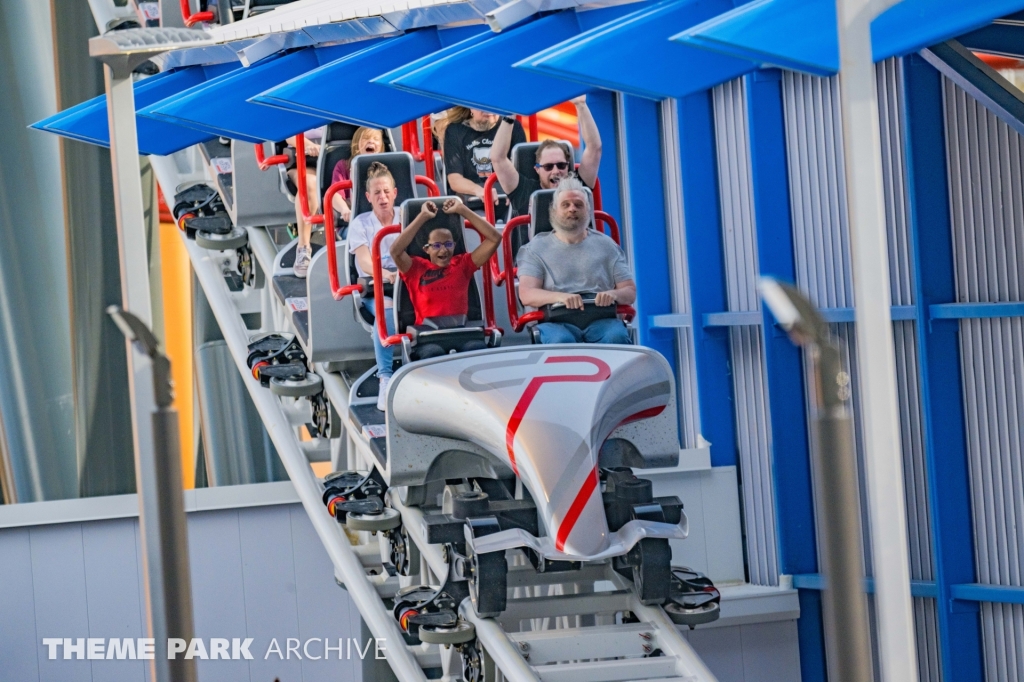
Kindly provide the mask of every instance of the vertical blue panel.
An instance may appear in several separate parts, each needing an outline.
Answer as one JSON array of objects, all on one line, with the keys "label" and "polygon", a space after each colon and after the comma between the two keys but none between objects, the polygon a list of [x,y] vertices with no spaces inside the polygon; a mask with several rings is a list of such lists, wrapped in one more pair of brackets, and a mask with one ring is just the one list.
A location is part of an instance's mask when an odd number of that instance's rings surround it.
[{"label": "vertical blue panel", "polygon": [[651,101],[623,94],[623,131],[626,141],[624,163],[628,165],[630,244],[633,255],[633,267],[637,288],[637,323],[640,344],[658,350],[676,369],[674,330],[651,328],[651,316],[672,313],[669,264],[669,250],[666,231],[665,201],[663,193],[662,154],[660,143],[659,105]]},{"label": "vertical blue panel", "polygon": [[711,462],[713,466],[733,466],[738,465],[731,361],[728,327],[705,327],[699,322],[708,313],[720,312],[728,308],[719,207],[713,106],[710,92],[705,91],[679,100],[678,107],[681,173],[691,314],[694,321],[694,350],[700,413],[701,433],[711,444]]},{"label": "vertical blue panel", "polygon": [[941,75],[916,54],[904,59],[904,95],[906,99],[906,156],[910,218],[909,226],[915,281],[921,394],[931,523],[935,561],[940,650],[944,680],[983,680],[979,604],[951,600],[950,585],[976,582],[968,456],[964,425],[963,389],[960,371],[959,321],[928,318],[929,306],[956,301],[950,217]]},{"label": "vertical blue panel", "polygon": [[[804,396],[801,352],[778,326],[766,306],[762,306],[763,319],[762,330],[768,386],[780,559],[782,574],[797,574],[817,570],[817,562],[807,420]],[[780,70],[760,70],[746,77],[752,181],[760,274],[791,282],[796,280],[785,141],[785,127]],[[823,679],[825,672],[820,613],[809,604],[812,611],[802,610],[799,630],[803,679]]]}]

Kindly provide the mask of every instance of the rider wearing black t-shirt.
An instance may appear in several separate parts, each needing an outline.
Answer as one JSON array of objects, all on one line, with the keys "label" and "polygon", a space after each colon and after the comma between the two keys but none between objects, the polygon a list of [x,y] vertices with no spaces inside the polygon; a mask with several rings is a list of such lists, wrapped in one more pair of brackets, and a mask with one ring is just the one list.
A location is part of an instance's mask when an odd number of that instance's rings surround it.
[{"label": "rider wearing black t-shirt", "polygon": [[[483,187],[487,179],[492,173],[491,149],[499,124],[498,116],[477,110],[471,110],[471,117],[461,122],[449,125],[444,134],[444,158],[447,177],[450,192],[476,197],[483,197]],[[512,133],[512,145],[526,141],[525,131],[516,120]]]},{"label": "rider wearing black t-shirt", "polygon": [[[500,124],[491,149],[492,163],[499,182],[508,195],[514,216],[528,214],[530,194],[539,189],[554,189],[561,179],[573,174],[569,155],[563,144],[553,141],[544,141],[538,149],[535,166],[537,178],[521,174],[507,156],[511,148],[512,126],[506,117]],[[601,138],[595,121],[587,106],[585,95],[571,100],[576,107],[582,140],[585,146],[576,174],[587,187],[593,188],[596,182],[601,156]]]}]

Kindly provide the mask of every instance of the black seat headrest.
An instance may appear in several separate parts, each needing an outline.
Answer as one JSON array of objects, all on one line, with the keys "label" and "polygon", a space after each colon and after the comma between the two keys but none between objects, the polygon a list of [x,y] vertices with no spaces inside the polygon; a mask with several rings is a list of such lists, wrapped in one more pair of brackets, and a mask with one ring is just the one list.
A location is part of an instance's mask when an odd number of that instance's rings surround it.
[{"label": "black seat headrest", "polygon": [[352,196],[353,200],[352,213],[353,217],[359,214],[372,210],[371,203],[365,198],[367,175],[367,170],[372,163],[380,162],[387,166],[393,177],[398,191],[396,205],[415,197],[415,174],[413,157],[408,152],[389,152],[391,153],[357,155],[353,160],[350,174],[353,184]]},{"label": "black seat headrest", "polygon": [[[535,168],[536,158],[536,152],[541,143],[538,142],[517,143],[513,148],[511,154],[511,159],[518,172],[526,177],[531,178],[535,180],[539,179]],[[559,140],[569,149],[570,155],[568,160],[571,166],[574,167],[574,153],[573,146],[567,140]]]},{"label": "black seat headrest", "polygon": [[351,141],[333,141],[325,143],[321,151],[321,159],[317,167],[318,177],[318,183],[322,198],[331,184],[332,184],[333,172],[338,162],[349,159],[351,154]]},{"label": "black seat headrest", "polygon": [[[538,234],[552,231],[553,227],[550,221],[550,210],[555,190],[537,190],[530,196],[529,207],[530,214],[529,237],[531,238]],[[595,224],[592,192],[589,188],[583,187],[588,197],[591,211],[589,224],[592,228]]]},{"label": "black seat headrest", "polygon": [[327,125],[324,133],[323,142],[325,143],[346,141],[344,142],[351,142],[356,131],[360,127],[349,123],[333,122]]},{"label": "black seat headrest", "polygon": [[445,196],[441,197],[409,199],[401,204],[400,218],[403,228],[410,224],[420,212],[423,205],[428,201],[432,201],[436,204],[438,211],[437,215],[426,223],[417,233],[415,238],[406,251],[411,256],[427,257],[424,247],[428,243],[430,232],[435,229],[447,229],[452,233],[455,244],[454,251],[456,255],[466,253],[466,246],[463,225],[463,218],[456,214],[447,214],[443,212],[442,207],[445,201],[456,197]]}]

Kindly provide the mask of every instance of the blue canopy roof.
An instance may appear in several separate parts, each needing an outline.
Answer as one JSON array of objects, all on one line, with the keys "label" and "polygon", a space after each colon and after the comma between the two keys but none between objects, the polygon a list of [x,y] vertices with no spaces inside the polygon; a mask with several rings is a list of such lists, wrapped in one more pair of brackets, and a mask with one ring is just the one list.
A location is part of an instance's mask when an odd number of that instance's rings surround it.
[{"label": "blue canopy roof", "polygon": [[[756,69],[760,64],[669,41],[670,37],[685,27],[693,26],[733,8],[733,0],[666,0],[585,32],[516,63],[516,67],[589,85],[655,99],[686,96]],[[637,45],[643,45],[644,68],[636,68]]]},{"label": "blue canopy roof", "polygon": [[379,41],[371,46],[301,75],[251,98],[252,102],[335,120],[376,127],[396,127],[406,122],[449,106],[448,102],[398,90],[373,80],[382,73],[437,52],[466,38],[488,32],[485,26],[477,25],[452,29],[426,28]]},{"label": "blue canopy roof", "polygon": [[300,132],[324,125],[329,119],[322,116],[313,116],[250,102],[251,98],[272,87],[373,44],[377,41],[372,40],[319,48],[306,48],[290,53],[272,56],[248,68],[239,69],[140,110],[139,115],[201,130],[214,135],[256,143],[281,140]]},{"label": "blue canopy roof", "polygon": [[[102,146],[109,146],[109,129],[106,96],[101,95],[34,124],[31,127],[74,139]],[[142,80],[134,84],[135,105],[137,110],[241,67],[237,61],[215,65],[193,66],[165,72]],[[136,123],[139,149],[142,154],[166,155],[212,138],[212,134],[171,123],[137,116]]]},{"label": "blue canopy roof", "polygon": [[409,92],[487,111],[509,114],[517,113],[528,114],[550,107],[587,92],[592,87],[513,67],[516,63],[552,45],[576,36],[585,31],[636,11],[638,4],[585,11],[567,10],[531,21],[507,31],[476,36],[374,80]]},{"label": "blue canopy roof", "polygon": [[[671,40],[733,56],[824,76],[837,73],[839,66],[838,32],[835,0],[766,0],[748,4],[676,35]],[[877,61],[914,52],[981,27],[996,19],[1024,8],[1024,0],[903,0],[874,19],[872,26],[873,58]]]}]

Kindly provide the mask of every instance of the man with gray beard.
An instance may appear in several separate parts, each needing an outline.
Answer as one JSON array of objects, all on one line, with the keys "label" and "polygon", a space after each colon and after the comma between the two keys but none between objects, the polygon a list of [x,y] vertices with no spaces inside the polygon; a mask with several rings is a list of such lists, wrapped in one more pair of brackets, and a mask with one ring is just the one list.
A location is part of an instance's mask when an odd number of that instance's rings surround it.
[{"label": "man with gray beard", "polygon": [[[595,299],[598,317],[584,326],[563,322],[544,322],[537,325],[542,343],[585,343],[629,344],[630,340],[625,325],[613,315],[615,304],[631,305],[636,299],[635,284],[623,252],[614,241],[604,234],[588,227],[591,214],[590,199],[581,182],[573,177],[560,180],[552,198],[550,217],[554,230],[536,236],[519,251],[517,258],[519,281],[519,297],[524,306],[539,308],[549,305],[564,305],[566,309],[583,311],[583,297]],[[610,308],[601,316],[601,308]]]}]

